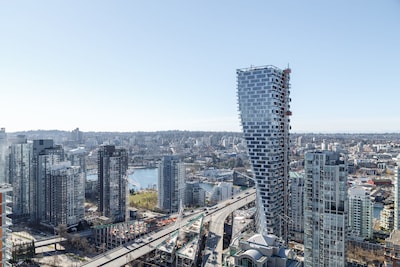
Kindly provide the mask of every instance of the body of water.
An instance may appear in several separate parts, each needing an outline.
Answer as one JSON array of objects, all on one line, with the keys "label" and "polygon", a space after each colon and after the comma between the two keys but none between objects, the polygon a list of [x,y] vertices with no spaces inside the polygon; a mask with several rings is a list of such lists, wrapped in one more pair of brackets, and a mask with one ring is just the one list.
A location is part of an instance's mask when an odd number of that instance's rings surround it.
[{"label": "body of water", "polygon": [[[158,179],[158,169],[156,168],[144,168],[142,169],[131,169],[133,170],[128,176],[128,185],[129,189],[141,190],[142,189],[153,188],[157,189]],[[88,174],[87,176],[87,180],[90,181],[97,181],[98,177],[97,174]]]},{"label": "body of water", "polygon": [[379,206],[375,206],[374,204],[373,209],[373,218],[378,219],[380,219],[380,213],[383,209],[383,207]]},{"label": "body of water", "polygon": [[[140,190],[150,188],[157,189],[158,181],[158,168],[139,168],[137,169],[130,169],[134,171],[130,174],[128,176],[129,181],[128,182],[129,189]],[[200,185],[206,192],[210,192],[214,186],[213,184],[205,183],[201,183]],[[87,176],[87,180],[94,181],[98,179],[97,174],[91,174]]]},{"label": "body of water", "polygon": [[157,189],[158,179],[158,168],[146,168],[140,169],[142,168],[138,169],[133,169],[133,174],[132,172],[129,176],[128,174],[129,184],[129,189],[134,188],[132,189],[139,190],[150,188],[153,189]]},{"label": "body of water", "polygon": [[[134,172],[128,176],[130,181],[129,182],[129,188],[133,188],[136,190],[140,190],[149,188],[153,188],[157,190],[158,180],[158,168],[144,168],[142,169],[134,169]],[[210,192],[214,186],[213,184],[205,183],[200,183],[200,187],[207,191],[205,192]]]}]

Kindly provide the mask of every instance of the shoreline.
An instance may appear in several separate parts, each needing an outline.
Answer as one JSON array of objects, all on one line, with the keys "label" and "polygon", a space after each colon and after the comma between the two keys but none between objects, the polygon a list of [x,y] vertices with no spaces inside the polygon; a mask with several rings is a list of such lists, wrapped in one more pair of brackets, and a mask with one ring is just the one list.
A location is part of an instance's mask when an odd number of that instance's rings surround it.
[{"label": "shoreline", "polygon": [[129,166],[128,169],[155,169],[158,167],[156,166],[153,165],[149,166]]}]

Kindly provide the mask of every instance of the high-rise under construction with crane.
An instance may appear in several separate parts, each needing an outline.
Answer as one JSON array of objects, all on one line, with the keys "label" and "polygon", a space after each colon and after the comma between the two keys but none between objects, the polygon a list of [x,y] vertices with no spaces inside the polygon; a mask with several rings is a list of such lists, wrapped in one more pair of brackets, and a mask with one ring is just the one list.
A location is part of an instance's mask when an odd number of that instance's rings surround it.
[{"label": "high-rise under construction with crane", "polygon": [[273,234],[281,238],[288,242],[288,208],[289,192],[288,188],[289,174],[289,143],[290,118],[291,113],[289,104],[291,100],[289,96],[290,90],[290,69],[280,69],[274,66],[251,67],[237,70],[237,88],[238,104],[243,132],[256,183],[257,193],[257,208],[256,225],[259,232],[265,234]]}]

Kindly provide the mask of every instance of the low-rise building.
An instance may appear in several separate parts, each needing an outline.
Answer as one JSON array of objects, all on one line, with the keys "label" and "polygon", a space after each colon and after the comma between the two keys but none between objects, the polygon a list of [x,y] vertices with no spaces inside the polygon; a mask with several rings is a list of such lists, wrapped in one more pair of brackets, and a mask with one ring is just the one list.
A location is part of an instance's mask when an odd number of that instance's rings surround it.
[{"label": "low-rise building", "polygon": [[360,237],[368,239],[372,237],[372,226],[373,208],[369,192],[365,187],[360,185],[350,187],[348,191],[349,195],[349,224],[351,231],[351,235],[355,237]]},{"label": "low-rise building", "polygon": [[387,231],[389,231],[393,230],[394,224],[394,206],[392,205],[385,205],[383,209],[380,214],[380,224],[381,228]]},{"label": "low-rise building", "polygon": [[284,247],[277,237],[274,235],[269,235],[255,234],[251,236],[244,236],[231,245],[230,249],[234,259],[234,266],[276,267],[297,267],[302,266],[302,262],[298,260],[295,253],[291,249]]},{"label": "low-rise building", "polygon": [[200,187],[200,183],[198,182],[192,181],[188,181],[187,183],[186,181],[185,192],[185,205],[189,207],[198,206],[205,206],[206,200],[206,191],[202,188]]},{"label": "low-rise building", "polygon": [[385,259],[384,266],[387,267],[400,267],[400,230],[393,230],[391,234],[385,241]]},{"label": "low-rise building", "polygon": [[214,205],[221,201],[231,198],[234,195],[240,192],[240,188],[239,187],[233,186],[233,184],[229,182],[219,182],[213,189],[210,193],[209,201],[210,205]]}]

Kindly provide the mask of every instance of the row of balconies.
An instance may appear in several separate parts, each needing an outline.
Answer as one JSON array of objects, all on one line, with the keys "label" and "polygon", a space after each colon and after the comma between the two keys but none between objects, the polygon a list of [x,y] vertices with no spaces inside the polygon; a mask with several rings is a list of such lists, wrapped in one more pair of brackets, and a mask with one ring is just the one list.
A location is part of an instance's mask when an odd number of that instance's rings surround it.
[{"label": "row of balconies", "polygon": [[0,220],[2,220],[2,225],[0,227],[4,226],[8,227],[12,226],[12,219],[8,217],[5,216],[1,217],[0,215]]},{"label": "row of balconies", "polygon": [[8,204],[13,202],[13,197],[12,196],[7,194],[6,197],[6,203],[8,203]]}]

